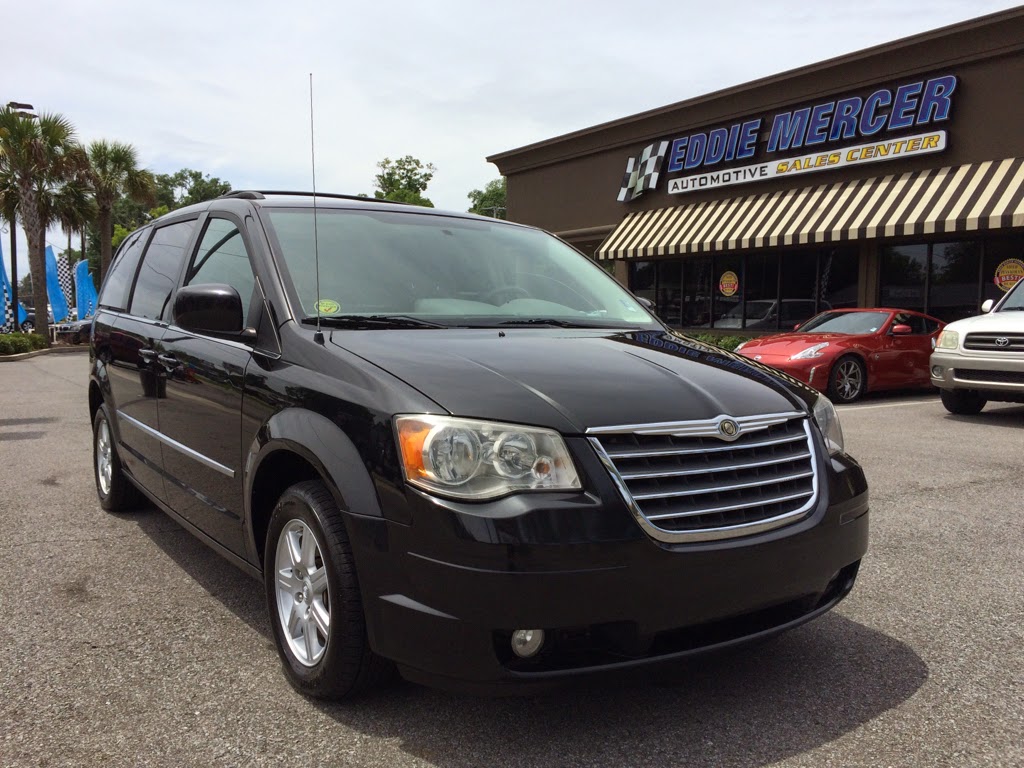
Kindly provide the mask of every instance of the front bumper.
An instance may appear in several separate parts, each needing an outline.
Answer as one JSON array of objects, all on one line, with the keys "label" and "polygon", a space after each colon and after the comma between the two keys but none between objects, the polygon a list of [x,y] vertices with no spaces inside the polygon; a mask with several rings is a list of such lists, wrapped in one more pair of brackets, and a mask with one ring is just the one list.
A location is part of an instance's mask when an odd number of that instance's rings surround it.
[{"label": "front bumper", "polygon": [[[471,505],[439,500],[417,491],[392,489],[381,496],[406,505],[412,525],[349,515],[349,531],[359,574],[371,646],[380,655],[395,660],[408,678],[449,688],[487,690],[495,683],[543,684],[564,677],[661,662],[756,639],[803,623],[830,609],[850,591],[868,541],[867,488],[862,470],[851,458],[842,455],[822,460],[823,490],[813,511],[794,524],[758,535],[723,541],[676,545],[657,542],[642,532],[594,455],[584,461],[589,483],[585,493],[517,495],[491,503]],[[537,657],[521,660],[510,651],[512,630],[544,628],[548,640]]]},{"label": "front bumper", "polygon": [[971,352],[967,353],[956,350],[935,350],[930,357],[929,367],[932,384],[941,389],[952,390],[973,390],[984,394],[990,399],[1006,399],[1015,400],[1024,397],[1024,355],[1013,352],[992,354]]}]

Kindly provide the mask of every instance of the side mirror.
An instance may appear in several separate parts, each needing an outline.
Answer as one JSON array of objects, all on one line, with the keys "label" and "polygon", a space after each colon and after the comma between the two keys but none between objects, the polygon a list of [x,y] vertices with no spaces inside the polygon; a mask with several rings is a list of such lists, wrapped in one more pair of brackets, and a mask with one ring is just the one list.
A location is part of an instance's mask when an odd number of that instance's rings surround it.
[{"label": "side mirror", "polygon": [[911,326],[904,324],[898,324],[893,326],[892,331],[891,331],[893,335],[907,335],[912,333],[912,329]]},{"label": "side mirror", "polygon": [[991,299],[986,299],[981,306],[981,313],[989,313],[994,305],[994,301]]},{"label": "side mirror", "polygon": [[243,332],[243,317],[241,300],[238,292],[234,287],[223,284],[200,284],[184,287],[177,292],[174,303],[173,312],[175,323],[186,330],[222,336],[237,336]]},{"label": "side mirror", "polygon": [[637,301],[647,310],[653,311],[655,306],[653,301],[644,297],[636,297]]},{"label": "side mirror", "polygon": [[793,330],[795,331],[799,330],[799,329],[802,324],[803,323],[797,323],[793,326]]}]

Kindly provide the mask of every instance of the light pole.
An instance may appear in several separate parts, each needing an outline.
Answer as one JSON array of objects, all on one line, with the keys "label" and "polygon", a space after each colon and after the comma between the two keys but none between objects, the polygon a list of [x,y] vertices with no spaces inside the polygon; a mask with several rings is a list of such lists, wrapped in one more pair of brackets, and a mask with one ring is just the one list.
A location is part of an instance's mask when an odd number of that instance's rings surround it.
[{"label": "light pole", "polygon": [[[11,222],[10,242],[11,248],[11,274],[12,294],[11,298],[13,308],[14,326],[20,331],[20,326],[18,318],[19,312],[17,262],[16,215]],[[8,109],[15,110],[18,115],[25,119],[36,119],[36,115],[26,111],[34,109],[33,105],[11,101],[7,105]]]}]

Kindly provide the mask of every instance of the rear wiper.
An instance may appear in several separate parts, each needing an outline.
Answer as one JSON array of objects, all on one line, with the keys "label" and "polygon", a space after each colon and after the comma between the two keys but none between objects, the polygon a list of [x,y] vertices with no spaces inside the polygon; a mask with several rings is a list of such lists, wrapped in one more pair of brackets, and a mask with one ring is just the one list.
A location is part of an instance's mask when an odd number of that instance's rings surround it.
[{"label": "rear wiper", "polygon": [[[446,328],[446,325],[410,316],[400,315],[323,315],[319,318],[321,324],[334,327],[354,329],[371,328]],[[315,325],[318,318],[315,316],[302,318],[302,323]]]}]

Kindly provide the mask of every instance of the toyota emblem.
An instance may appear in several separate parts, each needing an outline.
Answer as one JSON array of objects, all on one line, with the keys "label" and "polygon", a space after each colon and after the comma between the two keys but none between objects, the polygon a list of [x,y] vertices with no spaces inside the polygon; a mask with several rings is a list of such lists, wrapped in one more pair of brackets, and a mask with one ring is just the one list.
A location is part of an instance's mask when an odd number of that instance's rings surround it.
[{"label": "toyota emblem", "polygon": [[726,419],[721,422],[719,426],[719,430],[723,437],[727,439],[733,439],[738,435],[739,429],[738,424],[734,421],[730,419]]},{"label": "toyota emblem", "polygon": [[999,347],[1005,347],[1009,345],[1009,339],[1006,337],[997,337],[994,341],[995,345]]}]

